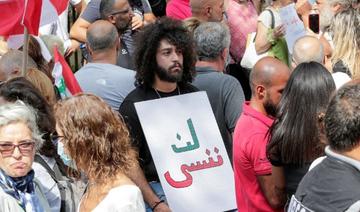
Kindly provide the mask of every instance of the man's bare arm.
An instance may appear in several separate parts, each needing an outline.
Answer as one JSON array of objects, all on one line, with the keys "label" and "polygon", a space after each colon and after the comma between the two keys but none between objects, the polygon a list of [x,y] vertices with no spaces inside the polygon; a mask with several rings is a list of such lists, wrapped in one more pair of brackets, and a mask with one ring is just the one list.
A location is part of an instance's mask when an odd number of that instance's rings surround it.
[{"label": "man's bare arm", "polygon": [[[257,176],[258,181],[260,185],[262,191],[270,206],[275,209],[282,208],[284,205],[286,201],[285,188],[285,180],[283,176],[278,176],[282,174],[278,172],[281,170],[277,170],[276,169],[275,174],[273,168],[273,174],[269,175],[265,175]],[[279,168],[277,167],[274,168],[277,169]],[[282,168],[280,168],[281,169],[282,172]]]},{"label": "man's bare arm", "polygon": [[[152,207],[158,202],[161,201],[153,191],[146,179],[144,174],[142,170],[138,164],[135,164],[129,172],[129,176],[132,181],[139,187],[143,195],[145,201]],[[167,204],[163,203],[161,203],[156,207],[154,211],[161,212],[169,212],[171,211]]]}]

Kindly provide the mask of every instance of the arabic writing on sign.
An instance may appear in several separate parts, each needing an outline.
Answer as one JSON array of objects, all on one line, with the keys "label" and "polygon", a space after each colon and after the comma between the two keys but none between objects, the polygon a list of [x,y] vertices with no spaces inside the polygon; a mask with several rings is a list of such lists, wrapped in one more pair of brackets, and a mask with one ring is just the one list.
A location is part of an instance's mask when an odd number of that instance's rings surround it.
[{"label": "arabic writing on sign", "polygon": [[214,147],[214,151],[217,155],[217,161],[214,161],[213,157],[210,157],[211,152],[207,148],[205,152],[208,156],[208,161],[204,160],[202,162],[198,161],[195,162],[197,163],[191,163],[190,165],[182,164],[180,168],[181,172],[184,174],[185,178],[184,180],[177,181],[173,179],[170,175],[169,171],[165,172],[164,176],[169,185],[175,188],[184,188],[189,186],[192,185],[193,179],[193,178],[189,172],[192,172],[200,170],[212,168],[220,166],[223,164],[223,159],[221,155],[219,155],[219,150],[217,147]]},{"label": "arabic writing on sign", "polygon": [[[172,148],[175,153],[177,153],[194,150],[200,147],[198,138],[197,137],[193,124],[191,118],[187,120],[187,124],[193,141],[193,145],[190,141],[186,142],[186,146],[182,147],[177,147],[175,144],[171,145]],[[177,134],[176,138],[180,141],[181,141],[181,137],[177,132]]]}]

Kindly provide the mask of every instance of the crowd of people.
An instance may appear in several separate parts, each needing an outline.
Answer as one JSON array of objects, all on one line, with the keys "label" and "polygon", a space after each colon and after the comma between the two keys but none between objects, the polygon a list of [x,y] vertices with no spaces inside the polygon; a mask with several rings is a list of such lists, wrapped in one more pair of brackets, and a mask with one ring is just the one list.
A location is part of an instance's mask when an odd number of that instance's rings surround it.
[{"label": "crowd of people", "polygon": [[[169,205],[151,152],[135,104],[139,102],[176,96],[201,91],[206,92],[224,145],[232,165],[237,207],[231,211],[289,211],[360,211],[360,2],[355,0],[297,0],[275,0],[271,1],[247,0],[109,0],[70,0],[80,16],[67,30],[63,20],[68,14],[60,14],[58,22],[42,27],[39,36],[30,36],[28,51],[7,48],[5,38],[0,42],[0,212],[80,211],[166,212],[177,209]],[[58,49],[65,57],[81,50],[84,62],[80,70],[74,70],[74,76],[82,92],[64,97],[56,84],[55,69],[59,68],[54,59],[54,49]],[[285,38],[286,30],[278,10],[292,4],[307,32],[295,41],[291,50]],[[246,49],[250,47],[247,36],[256,31],[254,42],[256,54],[270,53],[260,59],[250,68],[240,65]],[[314,10],[319,14],[318,33],[310,29],[309,16]],[[23,66],[23,54],[28,54],[27,63]]]}]

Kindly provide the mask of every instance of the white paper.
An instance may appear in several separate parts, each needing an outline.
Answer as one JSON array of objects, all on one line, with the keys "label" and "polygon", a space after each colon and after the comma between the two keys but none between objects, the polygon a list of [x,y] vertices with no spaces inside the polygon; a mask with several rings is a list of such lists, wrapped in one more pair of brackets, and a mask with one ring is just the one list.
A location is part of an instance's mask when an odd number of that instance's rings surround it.
[{"label": "white paper", "polygon": [[292,54],[294,44],[297,39],[306,35],[306,31],[303,23],[299,18],[296,11],[294,2],[293,3],[279,9],[281,10],[279,11],[282,22],[285,27],[286,31],[285,37],[290,54]]},{"label": "white paper", "polygon": [[[215,212],[231,210],[236,208],[235,187],[234,182],[233,171],[209,102],[206,92],[197,92],[195,93],[187,94],[136,103],[135,106],[137,112],[158,173],[161,183],[166,195],[170,208],[175,212],[198,211]],[[169,179],[165,177],[167,173],[173,181],[184,181],[177,184],[172,183]],[[180,186],[177,189],[174,185]],[[197,140],[198,146],[195,146]],[[188,173],[188,177],[184,172]]]}]

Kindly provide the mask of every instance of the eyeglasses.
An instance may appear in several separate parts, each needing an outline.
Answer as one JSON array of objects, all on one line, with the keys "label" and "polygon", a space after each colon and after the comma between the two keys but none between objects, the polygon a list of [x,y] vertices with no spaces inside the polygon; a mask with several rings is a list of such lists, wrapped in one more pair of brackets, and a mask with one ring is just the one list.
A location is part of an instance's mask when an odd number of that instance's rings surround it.
[{"label": "eyeglasses", "polygon": [[33,150],[35,142],[31,140],[24,140],[19,142],[21,143],[16,145],[15,144],[8,142],[1,142],[0,145],[0,151],[3,157],[7,157],[12,155],[14,151],[15,148],[17,147],[22,155],[27,156],[31,154]]},{"label": "eyeglasses", "polygon": [[61,136],[56,133],[58,132],[54,132],[49,135],[49,136],[52,141],[55,142],[62,138],[64,138],[64,136]]}]

